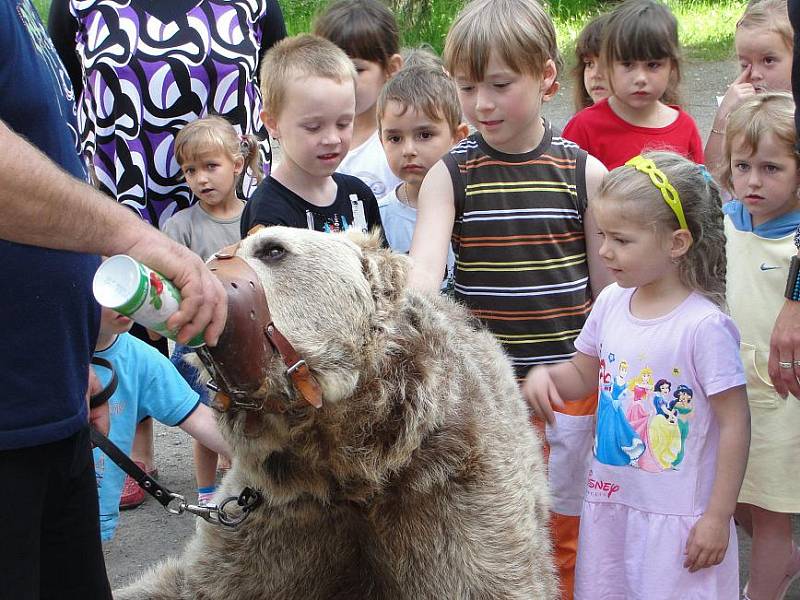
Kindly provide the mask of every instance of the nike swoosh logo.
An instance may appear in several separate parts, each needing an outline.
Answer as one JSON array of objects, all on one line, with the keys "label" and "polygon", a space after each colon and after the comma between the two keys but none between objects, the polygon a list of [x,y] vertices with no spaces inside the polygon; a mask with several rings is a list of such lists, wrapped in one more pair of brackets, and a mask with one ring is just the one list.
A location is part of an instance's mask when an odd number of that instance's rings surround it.
[{"label": "nike swoosh logo", "polygon": [[765,263],[761,263],[760,268],[763,271],[778,269],[781,267],[779,266],[772,266],[768,265]]}]

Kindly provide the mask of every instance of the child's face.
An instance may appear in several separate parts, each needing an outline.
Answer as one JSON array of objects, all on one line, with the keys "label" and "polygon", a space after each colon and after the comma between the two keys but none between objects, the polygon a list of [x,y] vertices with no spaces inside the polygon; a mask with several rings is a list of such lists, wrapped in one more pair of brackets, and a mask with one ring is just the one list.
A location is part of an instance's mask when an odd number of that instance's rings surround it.
[{"label": "child's face", "polygon": [[241,158],[234,160],[223,150],[195,156],[182,164],[181,168],[187,183],[201,205],[209,207],[220,206],[231,200],[235,200],[235,187],[237,179],[243,168],[243,162]]},{"label": "child's face", "polygon": [[118,335],[128,332],[133,325],[133,321],[129,318],[109,308],[101,307],[101,313],[100,334],[105,336]]},{"label": "child's face", "polygon": [[[618,199],[605,199],[601,202],[595,204],[595,217],[602,240],[599,255],[619,285],[624,288],[643,287],[660,280],[671,270],[676,268],[672,262],[668,244],[664,237],[656,234],[652,228],[642,223],[642,219],[631,218],[630,211],[623,210],[624,204]],[[642,381],[650,384],[649,375],[643,374]]]},{"label": "child's face", "polygon": [[767,91],[791,91],[792,51],[787,47],[782,38],[777,32],[762,28],[747,28],[739,27],[735,35],[735,46],[740,65],[742,70],[751,65],[750,81],[758,94]]},{"label": "child's face", "polygon": [[583,70],[583,81],[586,91],[594,104],[611,95],[605,71],[599,63],[599,57],[593,55],[583,57],[584,72]]},{"label": "child's face", "polygon": [[396,101],[389,101],[381,118],[381,140],[390,168],[394,174],[408,184],[419,186],[430,168],[458,141],[446,121],[441,119],[435,120],[413,107],[407,107]]},{"label": "child's face", "polygon": [[465,73],[456,71],[454,75],[459,89],[459,97],[464,114],[469,122],[478,130],[489,145],[502,152],[517,154],[533,150],[542,131],[541,108],[543,101],[550,98],[550,89],[555,80],[556,70],[554,62],[548,59],[541,77],[515,72],[492,52],[489,59],[483,81],[471,81]]},{"label": "child's face", "polygon": [[672,61],[668,58],[644,61],[613,61],[609,74],[613,90],[613,95],[621,102],[634,110],[641,109],[647,109],[660,100],[667,89],[672,71]]},{"label": "child's face", "polygon": [[369,110],[374,112],[377,99],[383,86],[389,77],[381,64],[363,59],[354,58],[352,61],[355,67],[357,73],[356,88],[356,97],[355,114],[360,115]]},{"label": "child's face", "polygon": [[771,131],[760,137],[757,151],[751,154],[741,141],[741,136],[732,140],[731,167],[734,196],[742,202],[752,218],[753,225],[756,226],[800,208],[797,191],[800,179],[795,158]]},{"label": "child's face", "polygon": [[355,110],[355,92],[354,83],[350,78],[341,83],[324,77],[296,77],[289,82],[285,94],[285,106],[276,117],[262,111],[262,118],[271,135],[280,142],[283,158],[281,164],[287,168],[312,177],[329,177],[337,168],[350,148]]}]

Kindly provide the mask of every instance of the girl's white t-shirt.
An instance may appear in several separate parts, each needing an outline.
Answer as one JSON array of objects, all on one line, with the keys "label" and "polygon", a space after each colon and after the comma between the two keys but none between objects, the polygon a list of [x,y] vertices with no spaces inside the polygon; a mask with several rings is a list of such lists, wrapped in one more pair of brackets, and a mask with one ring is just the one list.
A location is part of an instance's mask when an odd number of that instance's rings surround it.
[{"label": "girl's white t-shirt", "polygon": [[391,171],[377,131],[357,148],[351,148],[337,169],[338,172],[354,176],[360,179],[370,187],[375,197],[379,200],[395,189],[402,181]]}]

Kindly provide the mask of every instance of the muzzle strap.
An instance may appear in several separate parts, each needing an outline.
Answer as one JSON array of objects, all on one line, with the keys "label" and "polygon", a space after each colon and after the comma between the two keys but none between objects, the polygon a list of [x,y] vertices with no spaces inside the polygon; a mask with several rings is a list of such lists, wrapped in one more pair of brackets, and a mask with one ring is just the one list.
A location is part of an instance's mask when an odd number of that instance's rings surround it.
[{"label": "muzzle strap", "polygon": [[296,388],[309,404],[317,408],[322,407],[322,393],[318,383],[311,373],[305,361],[275,326],[271,321],[264,329],[265,334],[272,345],[282,358],[287,368],[287,372]]}]

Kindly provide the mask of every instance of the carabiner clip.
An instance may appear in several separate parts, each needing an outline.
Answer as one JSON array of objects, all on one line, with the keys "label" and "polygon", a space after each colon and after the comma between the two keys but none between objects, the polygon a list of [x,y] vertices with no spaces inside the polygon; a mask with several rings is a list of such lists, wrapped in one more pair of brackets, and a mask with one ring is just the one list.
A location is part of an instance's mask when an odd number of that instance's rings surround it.
[{"label": "carabiner clip", "polygon": [[[184,496],[170,491],[169,495],[170,499],[167,503],[163,505],[166,511],[172,514],[181,515],[185,510],[187,505]],[[178,505],[177,509],[169,507],[174,500],[178,500]]]}]

